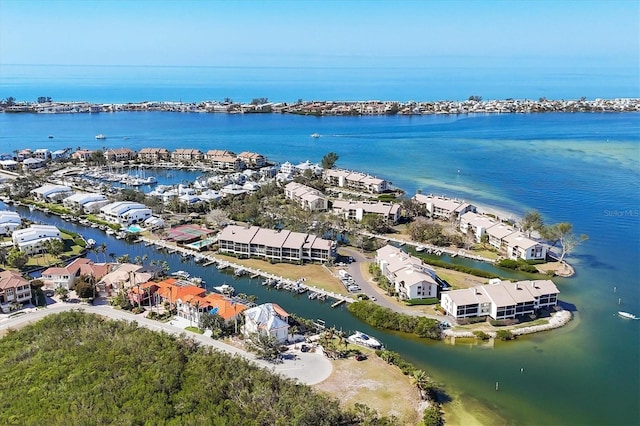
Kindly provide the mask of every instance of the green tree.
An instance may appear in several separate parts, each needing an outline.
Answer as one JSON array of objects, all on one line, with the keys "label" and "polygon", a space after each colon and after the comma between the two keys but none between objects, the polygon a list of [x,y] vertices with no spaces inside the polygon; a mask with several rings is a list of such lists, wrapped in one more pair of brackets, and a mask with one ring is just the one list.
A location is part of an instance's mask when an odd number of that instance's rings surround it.
[{"label": "green tree", "polygon": [[259,358],[270,361],[274,361],[278,359],[280,354],[280,346],[275,337],[267,333],[252,333],[246,342],[247,348],[251,351],[257,354]]},{"label": "green tree", "polygon": [[540,232],[544,226],[543,219],[541,215],[538,211],[534,209],[525,213],[521,222],[520,223],[520,227],[521,231],[526,233],[529,238],[531,235],[532,231],[536,231]]},{"label": "green tree", "polygon": [[7,255],[7,263],[16,268],[20,269],[25,266],[29,259],[28,255],[18,249],[14,247],[9,252]]},{"label": "green tree", "polygon": [[553,242],[553,246],[559,243],[561,251],[559,262],[564,262],[565,256],[573,252],[574,249],[579,245],[588,240],[589,237],[585,234],[577,235],[573,233],[573,225],[568,222],[563,222],[543,227],[541,233],[542,236],[546,239]]},{"label": "green tree", "polygon": [[339,158],[338,154],[334,152],[330,152],[323,156],[323,157],[321,161],[321,165],[323,169],[332,169]]},{"label": "green tree", "polygon": [[376,214],[365,214],[362,219],[361,223],[364,228],[369,231],[375,233],[383,233],[388,231],[389,227],[386,221],[383,216]]}]

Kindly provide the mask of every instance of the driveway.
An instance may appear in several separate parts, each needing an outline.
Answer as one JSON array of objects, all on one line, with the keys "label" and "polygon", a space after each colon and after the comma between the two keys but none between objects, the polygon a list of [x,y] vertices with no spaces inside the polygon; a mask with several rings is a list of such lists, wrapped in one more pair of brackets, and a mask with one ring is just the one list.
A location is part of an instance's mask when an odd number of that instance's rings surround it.
[{"label": "driveway", "polygon": [[15,329],[39,321],[48,315],[76,309],[80,309],[85,312],[97,314],[115,320],[135,321],[141,326],[151,330],[165,332],[176,336],[185,335],[204,345],[211,346],[219,350],[232,354],[236,354],[274,372],[290,378],[296,379],[302,383],[312,385],[323,381],[330,376],[333,370],[332,364],[321,352],[309,353],[297,353],[296,359],[287,359],[280,363],[272,363],[256,358],[254,354],[242,350],[207,336],[187,331],[183,328],[186,324],[175,320],[170,323],[163,323],[124,311],[115,309],[108,305],[96,306],[59,302],[40,309],[31,308],[23,310],[25,313],[10,318],[3,315],[0,319],[0,332],[11,328]]}]

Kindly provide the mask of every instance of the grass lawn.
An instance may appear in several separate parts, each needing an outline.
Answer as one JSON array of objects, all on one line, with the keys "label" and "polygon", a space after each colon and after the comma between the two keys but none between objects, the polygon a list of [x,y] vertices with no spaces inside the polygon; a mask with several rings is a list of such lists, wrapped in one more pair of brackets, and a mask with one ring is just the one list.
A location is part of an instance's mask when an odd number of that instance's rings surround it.
[{"label": "grass lawn", "polygon": [[440,278],[444,280],[455,289],[461,289],[468,288],[487,283],[488,279],[461,272],[443,268],[439,267],[433,267]]},{"label": "grass lawn", "polygon": [[340,294],[347,294],[346,290],[338,278],[334,277],[327,268],[320,264],[310,264],[298,265],[286,263],[278,263],[274,264],[258,259],[240,259],[230,256],[215,254],[216,258],[263,271],[275,275],[294,280],[302,278],[306,278],[305,285],[314,286],[329,291]]},{"label": "grass lawn", "polygon": [[355,403],[363,403],[376,410],[379,414],[387,416],[394,415],[400,420],[400,424],[418,424],[422,416],[421,401],[417,389],[411,382],[410,378],[402,373],[399,368],[386,363],[376,356],[374,352],[363,348],[358,348],[369,357],[363,361],[358,361],[351,357],[347,359],[332,360],[334,371],[329,378],[321,383],[313,386],[317,390],[326,392],[333,395],[338,395],[343,407],[353,407]]}]

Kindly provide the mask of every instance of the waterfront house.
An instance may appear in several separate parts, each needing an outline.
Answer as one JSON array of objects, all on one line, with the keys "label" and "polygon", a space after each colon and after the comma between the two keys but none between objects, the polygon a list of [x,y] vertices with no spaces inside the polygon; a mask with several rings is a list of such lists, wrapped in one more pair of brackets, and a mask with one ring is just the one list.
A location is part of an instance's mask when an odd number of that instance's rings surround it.
[{"label": "waterfront house", "polygon": [[86,213],[93,213],[98,212],[100,208],[108,204],[109,201],[105,195],[96,193],[77,193],[68,197],[63,200],[63,205],[70,209],[79,209]]},{"label": "waterfront house", "polygon": [[52,152],[51,153],[51,160],[54,161],[58,161],[66,159],[69,157],[68,151],[65,149],[60,149]]},{"label": "waterfront house", "polygon": [[163,161],[167,161],[171,159],[171,153],[168,149],[164,148],[144,148],[139,151],[138,155],[138,159],[144,162],[153,163]]},{"label": "waterfront house", "polygon": [[15,230],[12,234],[12,240],[15,246],[21,251],[28,254],[34,254],[44,250],[46,242],[52,239],[61,239],[60,231],[55,226],[45,225],[32,225],[28,228]]},{"label": "waterfront house", "polygon": [[190,149],[180,148],[174,150],[171,154],[172,161],[177,162],[192,162],[201,160],[204,157],[201,151],[197,149]]},{"label": "waterfront house", "polygon": [[267,260],[280,262],[285,261],[291,262],[314,261],[324,262],[336,256],[336,247],[335,242],[323,239],[311,234],[302,233],[285,230],[276,230],[261,228],[256,226],[246,227],[235,225],[229,225],[222,230],[218,236],[219,252],[240,257],[257,257]]},{"label": "waterfront house", "polygon": [[31,149],[27,148],[20,150],[17,153],[17,155],[16,160],[20,162],[24,161],[26,159],[31,158],[33,154]]},{"label": "waterfront house", "polygon": [[36,170],[44,167],[46,164],[45,160],[44,160],[37,158],[28,158],[22,161],[23,169],[34,170]]},{"label": "waterfront house", "polygon": [[86,162],[90,160],[92,155],[94,151],[86,149],[79,149],[77,150],[71,154],[71,158],[72,160],[76,160],[82,162]]},{"label": "waterfront house", "polygon": [[0,235],[11,235],[15,230],[21,226],[21,219],[20,215],[16,212],[10,211],[0,211]]},{"label": "waterfront house", "polygon": [[210,162],[212,167],[218,170],[223,171],[237,171],[242,170],[244,165],[242,160],[234,153],[230,151],[224,150],[210,150],[205,154],[205,159]]},{"label": "waterfront house", "polygon": [[335,200],[332,205],[332,210],[334,214],[341,216],[349,220],[361,221],[365,215],[375,215],[380,216],[386,221],[396,224],[399,218],[400,205],[396,203],[390,203],[371,201],[336,200]]},{"label": "waterfront house", "polygon": [[14,306],[18,304],[29,303],[32,296],[30,283],[21,274],[9,270],[0,272],[0,310],[4,313],[8,313],[10,310],[12,305]]},{"label": "waterfront house", "polygon": [[142,204],[134,202],[122,201],[108,204],[100,208],[100,213],[107,221],[119,224],[123,226],[128,226],[135,223],[143,223],[144,221],[152,216],[152,210]]},{"label": "waterfront house", "polygon": [[283,343],[288,339],[289,329],[288,319],[289,314],[277,304],[273,303],[266,303],[246,310],[244,313],[245,318],[244,331],[245,336],[249,337],[254,334],[263,334],[271,336],[279,343]]},{"label": "waterfront house", "polygon": [[97,282],[110,272],[114,264],[104,263],[95,264],[92,260],[85,258],[79,258],[74,260],[64,267],[52,267],[48,268],[42,272],[41,277],[44,284],[43,289],[54,291],[58,288],[62,288],[68,290],[72,290],[76,279],[81,276],[93,277],[94,282]]},{"label": "waterfront house", "polygon": [[361,192],[374,193],[380,193],[386,191],[388,188],[388,184],[386,180],[371,176],[363,173],[340,169],[326,169],[323,173],[323,180],[329,185],[336,187],[349,189]]},{"label": "waterfront house", "polygon": [[463,201],[440,196],[417,194],[412,199],[417,202],[424,205],[431,216],[435,218],[438,218],[449,221],[454,221],[467,212],[476,212],[476,207]]},{"label": "waterfront house", "polygon": [[266,159],[263,155],[256,153],[246,151],[241,153],[237,156],[243,163],[245,167],[250,168],[260,168],[266,166]]},{"label": "waterfront house", "polygon": [[136,159],[136,152],[128,148],[119,148],[117,149],[109,149],[105,151],[104,155],[107,161],[112,162],[120,162],[132,160]]},{"label": "waterfront house", "polygon": [[287,161],[287,162],[284,163],[280,165],[279,172],[280,173],[290,176],[294,175],[296,170],[295,166],[291,163]]},{"label": "waterfront house", "polygon": [[487,285],[482,285],[466,289],[446,291],[441,294],[441,306],[448,314],[457,319],[472,317],[488,316],[496,320],[511,319],[521,316],[535,313],[536,310],[551,308],[557,305],[559,291],[553,282],[549,280],[537,280],[513,282],[494,279]]},{"label": "waterfront house", "polygon": [[327,209],[328,203],[326,196],[319,191],[311,187],[293,182],[289,182],[285,187],[285,197],[299,204],[301,208],[313,211],[322,211]]},{"label": "waterfront house", "polygon": [[2,167],[2,169],[10,171],[14,171],[18,169],[18,167],[19,163],[17,161],[10,159],[6,159],[4,160],[0,160],[0,167]]},{"label": "waterfront house", "polygon": [[41,149],[36,149],[33,153],[33,158],[36,158],[44,161],[52,159],[51,158],[51,152],[49,149],[43,148],[39,148]]},{"label": "waterfront house", "polygon": [[141,265],[129,263],[122,263],[120,264],[113,264],[109,272],[100,278],[96,284],[99,292],[109,295],[122,289],[128,289],[136,286],[158,277],[163,272],[161,266]]},{"label": "waterfront house", "polygon": [[417,258],[406,253],[400,249],[391,245],[387,245],[377,250],[375,260],[376,264],[380,269],[382,275],[386,277],[393,286],[396,292],[401,299],[413,299],[434,298],[438,296],[439,279],[434,269]]}]

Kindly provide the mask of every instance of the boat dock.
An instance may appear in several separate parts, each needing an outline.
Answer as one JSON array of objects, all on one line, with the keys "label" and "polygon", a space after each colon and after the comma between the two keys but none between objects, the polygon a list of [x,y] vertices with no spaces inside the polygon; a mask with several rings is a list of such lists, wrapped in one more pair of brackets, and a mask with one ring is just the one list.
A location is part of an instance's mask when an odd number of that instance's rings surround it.
[{"label": "boat dock", "polygon": [[300,294],[308,292],[315,293],[315,295],[309,299],[323,301],[328,297],[337,301],[331,307],[336,307],[344,303],[352,303],[356,301],[350,296],[336,293],[305,284],[303,279],[297,281],[274,275],[267,273],[267,272],[226,261],[221,260],[213,256],[200,253],[193,250],[165,242],[167,241],[153,239],[146,237],[139,238],[146,243],[149,243],[159,249],[164,249],[171,253],[179,253],[184,257],[198,254],[204,258],[206,262],[202,266],[210,266],[217,264],[217,269],[222,270],[228,268],[233,268],[235,272],[242,271],[242,274],[248,274],[253,278],[262,277],[264,280],[262,285],[268,285],[280,290],[285,290]]}]

